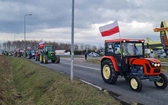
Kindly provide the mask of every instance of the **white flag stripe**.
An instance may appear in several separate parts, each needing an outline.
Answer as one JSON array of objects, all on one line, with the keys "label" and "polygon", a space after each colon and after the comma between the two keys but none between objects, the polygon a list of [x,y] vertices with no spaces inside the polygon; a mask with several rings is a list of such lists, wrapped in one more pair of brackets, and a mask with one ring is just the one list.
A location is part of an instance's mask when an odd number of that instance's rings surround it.
[{"label": "white flag stripe", "polygon": [[46,43],[44,42],[40,42],[39,45],[42,44]]},{"label": "white flag stripe", "polygon": [[100,32],[108,31],[109,30],[117,26],[118,26],[118,22],[116,20],[114,23],[108,24],[104,26],[100,27],[99,28]]}]

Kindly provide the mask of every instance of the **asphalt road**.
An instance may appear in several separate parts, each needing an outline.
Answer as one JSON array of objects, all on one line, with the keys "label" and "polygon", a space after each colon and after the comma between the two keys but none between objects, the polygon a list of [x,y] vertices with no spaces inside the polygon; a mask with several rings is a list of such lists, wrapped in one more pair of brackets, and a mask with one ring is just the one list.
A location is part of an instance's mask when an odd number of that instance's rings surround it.
[{"label": "asphalt road", "polygon": [[[99,89],[106,90],[107,90],[111,93],[113,93],[113,96],[126,102],[130,104],[135,104],[154,105],[168,105],[168,87],[165,89],[164,90],[158,89],[155,87],[154,83],[147,80],[142,80],[143,87],[141,92],[138,92],[132,91],[130,87],[129,88],[129,83],[123,78],[118,78],[118,81],[113,85],[104,83],[104,82],[102,79],[100,71],[100,65],[96,64],[82,62],[84,58],[75,58],[74,61],[74,77],[76,77],[80,79],[88,82],[99,87]],[[56,64],[50,63],[46,64],[42,64],[39,62],[38,62],[33,59],[31,61],[35,62],[36,63],[49,68],[63,73],[70,74],[70,70],[71,66],[70,62],[70,58],[61,58],[61,60],[60,64]],[[164,65],[167,65],[165,62]],[[166,75],[168,76],[167,73]]]}]

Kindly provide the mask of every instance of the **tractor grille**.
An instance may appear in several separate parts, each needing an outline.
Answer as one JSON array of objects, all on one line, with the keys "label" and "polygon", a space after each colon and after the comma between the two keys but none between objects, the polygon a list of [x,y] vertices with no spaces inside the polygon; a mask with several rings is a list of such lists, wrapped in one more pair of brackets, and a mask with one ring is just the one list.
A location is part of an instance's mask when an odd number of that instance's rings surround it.
[{"label": "tractor grille", "polygon": [[160,71],[160,69],[154,69],[154,73],[159,73]]},{"label": "tractor grille", "polygon": [[148,64],[145,64],[147,69],[147,72],[150,73],[150,68]]}]

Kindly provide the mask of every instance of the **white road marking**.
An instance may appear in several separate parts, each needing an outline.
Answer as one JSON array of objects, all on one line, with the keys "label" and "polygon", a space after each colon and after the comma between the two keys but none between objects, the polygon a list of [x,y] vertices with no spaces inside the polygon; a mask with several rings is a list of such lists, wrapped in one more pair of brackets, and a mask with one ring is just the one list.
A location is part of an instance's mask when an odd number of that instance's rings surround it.
[{"label": "white road marking", "polygon": [[102,87],[95,85],[91,83],[81,79],[80,80],[85,83],[94,87],[100,90],[102,90]]},{"label": "white road marking", "polygon": [[[100,69],[91,67],[89,67],[81,65],[74,64],[74,66],[76,66],[86,68],[95,70],[100,71]],[[70,63],[62,63],[65,64],[70,65]]]}]

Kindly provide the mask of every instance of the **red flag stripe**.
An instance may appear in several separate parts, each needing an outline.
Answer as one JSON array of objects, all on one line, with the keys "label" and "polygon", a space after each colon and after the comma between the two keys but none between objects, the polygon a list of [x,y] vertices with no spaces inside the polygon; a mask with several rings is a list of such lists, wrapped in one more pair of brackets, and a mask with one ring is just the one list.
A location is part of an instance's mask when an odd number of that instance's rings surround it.
[{"label": "red flag stripe", "polygon": [[119,27],[117,26],[109,30],[101,32],[102,36],[102,37],[109,36],[111,35],[119,32]]}]

